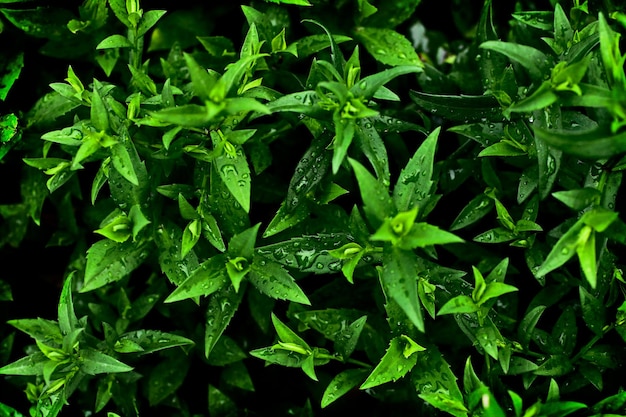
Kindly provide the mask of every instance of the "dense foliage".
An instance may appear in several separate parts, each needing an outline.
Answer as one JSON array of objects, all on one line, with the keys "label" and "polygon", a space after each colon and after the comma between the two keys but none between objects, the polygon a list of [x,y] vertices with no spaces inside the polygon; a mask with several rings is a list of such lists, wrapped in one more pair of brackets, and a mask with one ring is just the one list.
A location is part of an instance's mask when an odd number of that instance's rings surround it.
[{"label": "dense foliage", "polygon": [[0,416],[106,415],[110,416],[365,415],[541,416],[626,415],[626,394],[622,388],[626,349],[626,283],[623,273],[626,226],[618,209],[625,203],[621,175],[626,166],[626,78],[620,38],[626,31],[626,14],[616,1],[490,1],[278,0],[245,2],[144,2],[137,0],[85,0],[80,4],[26,0],[0,0],[0,172],[3,188],[0,198],[0,323]]}]

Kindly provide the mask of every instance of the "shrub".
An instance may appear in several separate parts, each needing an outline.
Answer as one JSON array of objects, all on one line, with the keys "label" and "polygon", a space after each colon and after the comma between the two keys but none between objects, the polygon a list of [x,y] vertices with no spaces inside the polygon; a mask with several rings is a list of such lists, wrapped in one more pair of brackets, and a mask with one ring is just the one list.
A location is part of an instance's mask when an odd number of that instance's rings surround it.
[{"label": "shrub", "polygon": [[[626,27],[626,15],[613,2],[519,1],[513,5],[452,2],[456,9],[417,0],[371,1],[278,0],[237,5],[192,3],[143,9],[137,0],[86,0],[79,6],[32,6],[27,0],[2,1],[2,53],[0,168],[8,188],[0,206],[3,258],[19,272],[0,280],[3,326],[0,330],[1,415],[104,415],[336,415],[352,412],[407,415],[504,416],[626,415],[626,396],[622,389],[626,312],[622,258],[626,227],[615,208],[624,201],[620,188],[626,161],[626,81],[620,38]],[[454,27],[429,27],[429,18],[453,20]]]}]

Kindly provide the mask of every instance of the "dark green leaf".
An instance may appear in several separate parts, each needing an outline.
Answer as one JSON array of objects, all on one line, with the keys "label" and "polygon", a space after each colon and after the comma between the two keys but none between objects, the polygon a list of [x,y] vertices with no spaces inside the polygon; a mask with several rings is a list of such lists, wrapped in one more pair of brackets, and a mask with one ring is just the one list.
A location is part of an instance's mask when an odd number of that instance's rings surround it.
[{"label": "dark green leaf", "polygon": [[138,330],[122,334],[115,345],[124,346],[125,342],[129,341],[141,348],[140,354],[143,355],[170,348],[181,346],[194,345],[193,341],[185,337],[170,333],[154,330]]},{"label": "dark green leaf", "polygon": [[354,388],[360,385],[364,380],[368,373],[368,370],[362,369],[349,369],[336,375],[327,386],[322,397],[321,403],[321,407],[324,408],[346,394]]},{"label": "dark green leaf", "polygon": [[123,363],[112,357],[94,349],[87,348],[85,349],[81,349],[80,354],[80,367],[81,371],[89,375],[94,375],[104,373],[130,372],[133,368]]},{"label": "dark green leaf", "polygon": [[409,93],[413,101],[419,106],[437,116],[445,118],[449,120],[465,123],[483,121],[503,121],[502,112],[498,103],[493,97],[486,96],[450,95],[431,94],[411,90]]}]

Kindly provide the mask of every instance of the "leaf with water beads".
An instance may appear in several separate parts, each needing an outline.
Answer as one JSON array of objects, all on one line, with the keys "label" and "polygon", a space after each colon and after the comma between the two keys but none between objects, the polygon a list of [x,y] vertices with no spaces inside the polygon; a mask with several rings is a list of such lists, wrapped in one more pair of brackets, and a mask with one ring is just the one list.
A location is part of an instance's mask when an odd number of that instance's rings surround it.
[{"label": "leaf with water beads", "polygon": [[353,168],[359,187],[364,205],[364,210],[368,219],[374,227],[378,227],[385,219],[393,214],[395,208],[389,193],[388,186],[385,186],[381,181],[377,181],[375,177],[362,165],[356,160],[349,158],[349,161]]},{"label": "leaf with water beads", "polygon": [[487,215],[493,208],[492,199],[486,196],[483,192],[475,197],[463,208],[450,227],[451,232],[468,226],[478,221]]},{"label": "leaf with water beads", "polygon": [[367,369],[349,369],[340,373],[333,378],[324,391],[321,402],[321,407],[324,408],[337,400],[362,383],[369,372]]},{"label": "leaf with water beads", "polygon": [[395,185],[393,193],[393,199],[396,206],[399,211],[406,211],[412,209],[415,203],[421,202],[430,196],[433,183],[432,178],[433,173],[434,157],[438,138],[441,128],[437,127],[428,135],[402,170]]},{"label": "leaf with water beads", "polygon": [[170,333],[154,330],[137,330],[125,333],[119,337],[114,348],[116,350],[124,345],[124,343],[129,341],[140,347],[142,350],[136,353],[143,355],[170,348],[181,346],[194,345],[193,341],[185,337]]},{"label": "leaf with water beads", "polygon": [[119,281],[129,274],[140,265],[149,256],[148,246],[148,242],[144,241],[127,241],[123,243],[116,243],[105,239],[97,242],[92,245],[87,252],[87,262],[85,272],[84,285],[79,292],[86,292],[91,291],[113,282]]},{"label": "leaf with water beads", "polygon": [[335,349],[341,356],[344,361],[348,359],[356,348],[358,340],[367,320],[367,316],[365,314],[353,322],[346,328],[341,330],[337,335],[335,342]]},{"label": "leaf with water beads", "polygon": [[248,278],[251,283],[261,292],[266,295],[275,299],[287,300],[307,305],[311,305],[310,301],[302,290],[296,283],[294,279],[280,264],[263,259],[259,257],[254,258]]},{"label": "leaf with water beads", "polygon": [[543,80],[543,74],[548,73],[552,65],[553,61],[552,57],[546,55],[542,52],[535,48],[525,45],[510,42],[496,41],[485,41],[479,46],[481,48],[501,53],[510,59],[517,62],[527,69],[531,77],[535,80]]},{"label": "leaf with water beads", "polygon": [[351,88],[350,91],[354,96],[359,97],[366,100],[372,98],[382,86],[398,76],[422,71],[421,67],[413,65],[401,65],[366,77],[362,79]]},{"label": "leaf with water beads", "polygon": [[183,300],[199,296],[207,296],[217,291],[227,285],[226,268],[226,257],[223,255],[217,255],[204,262],[184,281],[170,294],[164,302],[169,303]]},{"label": "leaf with water beads", "polygon": [[288,267],[295,268],[302,272],[308,272],[318,274],[323,274],[337,272],[341,270],[342,265],[340,260],[330,254],[329,251],[340,247],[352,241],[352,236],[346,233],[326,233],[314,235],[297,237],[289,240],[269,245],[256,248],[255,251],[262,257]]},{"label": "leaf with water beads", "polygon": [[417,290],[417,266],[415,256],[412,252],[403,250],[393,247],[384,247],[383,264],[381,279],[381,285],[383,285],[385,295],[395,301],[402,309],[413,325],[421,332],[425,332],[424,321],[422,311]]},{"label": "leaf with water beads", "polygon": [[500,106],[496,99],[490,96],[448,95],[424,93],[412,90],[409,93],[412,100],[419,106],[432,113],[449,120],[465,123],[476,122],[500,122],[504,120]]},{"label": "leaf with water beads", "polygon": [[416,364],[419,356],[418,352],[426,350],[425,348],[419,345],[405,335],[401,335],[392,339],[386,352],[377,365],[360,387],[361,390],[375,387],[391,381],[396,381],[406,375]]},{"label": "leaf with water beads", "polygon": [[205,357],[208,359],[213,348],[230,322],[232,318],[238,309],[245,291],[247,282],[243,281],[240,290],[236,291],[231,285],[224,286],[215,293],[210,296],[206,312],[205,331]]},{"label": "leaf with water beads", "polygon": [[235,149],[234,154],[225,153],[214,159],[215,168],[233,197],[239,203],[246,213],[250,211],[250,199],[251,181],[249,165],[240,145],[232,145]]},{"label": "leaf with water beads", "polygon": [[407,65],[413,65],[422,68],[423,64],[410,41],[404,36],[392,29],[387,28],[365,27],[360,27],[355,30],[354,35],[367,49],[370,54],[378,61],[384,64],[392,66]]},{"label": "leaf with water beads", "polygon": [[148,389],[148,401],[151,406],[157,405],[178,390],[187,376],[187,372],[189,368],[190,364],[189,358],[185,355],[176,354],[170,356],[165,360],[157,364],[151,371],[147,381]]}]

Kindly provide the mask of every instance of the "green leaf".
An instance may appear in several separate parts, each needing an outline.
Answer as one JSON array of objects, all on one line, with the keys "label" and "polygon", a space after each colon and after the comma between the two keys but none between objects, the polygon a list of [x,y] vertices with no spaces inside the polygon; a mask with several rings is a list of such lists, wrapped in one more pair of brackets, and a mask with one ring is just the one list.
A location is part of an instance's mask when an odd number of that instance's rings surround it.
[{"label": "green leaf", "polygon": [[195,94],[202,100],[210,100],[210,92],[218,79],[216,77],[198,64],[195,60],[192,55],[185,53],[183,55],[188,68],[192,83],[192,88]]},{"label": "green leaf", "polygon": [[215,167],[230,192],[246,213],[250,211],[250,201],[251,181],[249,165],[241,147],[236,144],[235,149],[236,154],[232,155],[225,153],[214,159]]},{"label": "green leaf", "polygon": [[160,19],[167,12],[164,10],[150,10],[145,12],[142,17],[137,28],[137,31],[135,36],[140,37],[145,35]]},{"label": "green leaf", "polygon": [[536,375],[545,376],[557,376],[564,375],[572,371],[573,367],[571,363],[567,357],[560,355],[555,355],[550,357],[545,361],[536,369],[532,372]]},{"label": "green leaf", "polygon": [[488,96],[452,95],[434,94],[410,90],[409,94],[411,98],[417,105],[435,115],[454,121],[465,123],[490,121],[499,122],[504,120],[500,106],[495,98]]},{"label": "green leaf", "polygon": [[111,158],[114,168],[127,180],[132,184],[139,187],[139,181],[136,173],[134,169],[134,165],[129,152],[127,145],[121,143],[117,143],[111,147]]},{"label": "green leaf", "polygon": [[97,50],[105,49],[118,48],[132,48],[133,45],[130,42],[125,36],[117,34],[106,37],[96,47]]},{"label": "green leaf", "polygon": [[58,318],[59,328],[62,334],[67,335],[78,328],[78,320],[75,314],[72,298],[72,281],[75,271],[73,271],[65,280],[58,304]]},{"label": "green leaf", "polygon": [[363,78],[350,89],[350,92],[357,97],[361,97],[365,99],[370,99],[377,93],[380,88],[393,79],[405,74],[421,72],[422,68],[415,65],[400,65]]},{"label": "green leaf", "polygon": [[475,312],[479,310],[479,306],[474,302],[471,297],[464,295],[460,295],[451,299],[444,304],[439,310],[438,315],[450,314],[471,313]]},{"label": "green leaf", "polygon": [[260,224],[259,223],[233,236],[229,242],[228,249],[228,253],[230,257],[242,257],[248,260],[251,260],[254,253],[254,249],[257,235]]},{"label": "green leaf", "polygon": [[148,400],[150,405],[154,406],[164,401],[168,397],[177,391],[187,377],[187,373],[190,366],[190,362],[187,356],[178,354],[172,355],[166,360],[159,363],[152,369],[148,378]]},{"label": "green leaf", "polygon": [[0,78],[0,101],[6,100],[7,96],[15,82],[19,77],[24,64],[24,53],[20,53],[13,57],[5,60],[0,66],[0,74],[3,74]]},{"label": "green leaf", "polygon": [[128,341],[141,348],[140,354],[143,355],[170,348],[181,346],[194,345],[193,341],[185,337],[170,333],[154,330],[138,330],[122,334],[115,343],[115,349],[122,348]]},{"label": "green leaf", "polygon": [[306,235],[281,242],[256,248],[255,251],[262,257],[288,267],[297,269],[302,272],[306,272],[318,274],[326,274],[341,271],[341,260],[339,260],[328,252],[348,243],[352,240],[350,235],[343,233],[326,233],[328,234]]},{"label": "green leaf", "polygon": [[335,349],[341,356],[345,360],[351,356],[357,345],[359,338],[367,320],[367,316],[364,315],[359,318],[350,324],[347,329],[342,329],[337,335],[335,342]]},{"label": "green leaf", "polygon": [[541,316],[547,307],[544,305],[539,305],[528,311],[523,318],[520,323],[518,329],[518,338],[520,343],[523,347],[527,348],[531,339],[534,330]]},{"label": "green leaf", "polygon": [[386,28],[360,27],[355,30],[354,34],[355,38],[361,42],[372,56],[378,61],[384,64],[392,66],[407,65],[413,65],[422,68],[423,64],[419,58],[411,42],[402,35],[394,30]]},{"label": "green leaf", "polygon": [[[205,357],[210,359],[210,354],[224,331],[237,311],[241,302],[245,290],[235,291],[234,287],[229,285],[223,287],[210,297],[206,312],[205,331]],[[246,284],[244,282],[242,287]]]},{"label": "green leaf", "polygon": [[359,187],[364,205],[364,210],[369,221],[376,226],[382,222],[388,217],[392,215],[395,209],[387,187],[377,180],[368,172],[366,168],[357,161],[349,157],[349,161],[354,171]]},{"label": "green leaf", "polygon": [[307,305],[311,305],[311,303],[306,295],[296,283],[294,279],[280,264],[266,260],[262,258],[254,258],[249,275],[249,281],[261,292],[266,295],[275,299],[287,300]]},{"label": "green leaf", "polygon": [[604,128],[589,130],[572,129],[568,130],[564,129],[552,129],[534,128],[534,132],[537,137],[551,146],[561,150],[566,153],[585,160],[595,160],[608,158],[626,152],[626,132],[623,132],[614,134]]},{"label": "green leaf", "polygon": [[602,302],[602,301],[590,294],[582,285],[579,289],[580,302],[582,307],[583,318],[588,328],[598,335],[602,335],[604,326],[606,325],[606,308]]},{"label": "green leaf", "polygon": [[535,80],[539,80],[543,79],[543,75],[548,72],[552,65],[552,59],[539,50],[529,46],[515,43],[491,40],[484,42],[479,46],[481,48],[501,53],[510,59],[519,63],[528,70],[530,76]]},{"label": "green leaf", "polygon": [[394,248],[385,247],[383,254],[383,268],[381,280],[386,296],[397,302],[411,322],[421,332],[425,331],[423,316],[417,290],[417,263],[415,255],[411,252]]},{"label": "green leaf", "polygon": [[450,231],[461,229],[475,223],[484,217],[492,210],[493,206],[491,203],[493,200],[483,193],[484,194],[479,194],[470,201],[461,211],[457,216],[450,227]]},{"label": "green leaf", "polygon": [[323,394],[321,402],[321,406],[323,409],[349,392],[354,388],[358,386],[363,382],[369,371],[365,369],[348,369],[338,374],[330,381]]},{"label": "green leaf", "polygon": [[188,254],[198,242],[201,235],[201,227],[202,225],[200,220],[196,219],[188,223],[183,232],[181,248],[180,259],[185,258]]},{"label": "green leaf", "polygon": [[224,105],[207,107],[209,105],[203,106],[195,104],[187,104],[176,107],[166,108],[156,112],[150,112],[149,115],[157,121],[169,124],[174,124],[186,127],[199,127],[208,125],[216,116],[223,109]]},{"label": "green leaf", "polygon": [[578,211],[588,207],[592,204],[600,202],[601,193],[596,188],[586,187],[585,188],[554,192],[552,196],[574,210]]},{"label": "green leaf", "polygon": [[393,192],[393,199],[398,210],[403,211],[410,210],[416,204],[426,200],[431,194],[433,183],[432,179],[433,173],[434,156],[438,138],[441,129],[437,126],[422,143],[402,170],[395,185]]},{"label": "green leaf", "polygon": [[415,223],[407,235],[401,238],[400,247],[403,249],[407,249],[422,248],[434,245],[440,245],[452,243],[463,243],[464,240],[453,234],[437,227],[423,222]]},{"label": "green leaf", "polygon": [[27,376],[32,375],[42,375],[43,373],[44,365],[50,361],[43,353],[37,352],[6,365],[0,368],[0,374],[5,375],[23,375]]},{"label": "green leaf", "polygon": [[80,370],[86,374],[91,375],[106,373],[130,372],[133,368],[108,355],[96,350],[89,348],[84,348],[80,350]]},{"label": "green leaf", "polygon": [[581,235],[583,234],[586,227],[581,219],[580,219],[568,229],[566,233],[563,234],[552,248],[544,261],[537,270],[533,271],[534,275],[537,277],[541,277],[561,266],[567,262],[575,254],[580,241]]},{"label": "green leaf", "polygon": [[87,251],[87,260],[85,272],[84,285],[79,292],[86,292],[94,290],[113,282],[121,280],[142,264],[149,254],[147,242],[141,241],[133,242],[129,241],[122,243],[116,243],[109,240],[102,240],[93,244]]},{"label": "green leaf", "polygon": [[364,118],[357,121],[355,133],[355,142],[358,147],[368,159],[373,166],[376,176],[384,183],[389,183],[390,179],[389,166],[389,159],[385,145],[378,131],[371,122],[371,118]]},{"label": "green leaf", "polygon": [[[362,390],[372,388],[388,382],[396,381],[406,375],[416,364],[419,356],[418,352],[426,350],[426,349],[416,344],[407,335],[402,335],[393,338],[390,342],[388,349],[378,364],[359,388]],[[411,343],[415,344],[417,348],[407,355],[406,349]]]},{"label": "green leaf", "polygon": [[197,257],[193,251],[189,252],[185,258],[180,258],[181,251],[182,231],[172,224],[166,224],[156,229],[155,240],[159,253],[159,262],[161,269],[166,275],[170,282],[178,286],[188,278],[192,271],[195,271],[199,265]]},{"label": "green leaf", "polygon": [[464,416],[463,397],[459,389],[456,376],[452,372],[448,363],[436,347],[430,347],[425,351],[418,355],[417,362],[411,374],[411,382],[419,394],[420,397],[434,406],[444,410],[456,416]]},{"label": "green leaf", "polygon": [[207,296],[217,291],[226,285],[227,281],[226,272],[226,259],[224,255],[218,255],[209,259],[198,266],[185,281],[184,281],[166,298],[165,303],[169,303],[199,296]]},{"label": "green leaf", "polygon": [[297,345],[309,351],[311,350],[310,346],[299,336],[292,330],[277,318],[273,312],[271,316],[273,325],[280,341],[284,343]]}]

